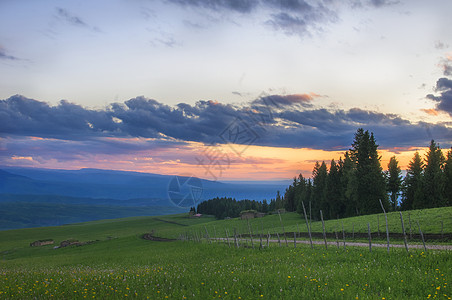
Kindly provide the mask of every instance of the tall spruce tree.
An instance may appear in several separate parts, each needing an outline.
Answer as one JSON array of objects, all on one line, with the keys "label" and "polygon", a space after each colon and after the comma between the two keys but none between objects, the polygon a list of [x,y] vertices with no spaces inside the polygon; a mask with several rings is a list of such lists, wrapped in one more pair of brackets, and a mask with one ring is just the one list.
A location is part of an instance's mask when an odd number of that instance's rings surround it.
[{"label": "tall spruce tree", "polygon": [[298,184],[297,178],[294,178],[293,181],[292,185],[289,186],[286,190],[284,196],[284,207],[286,210],[287,211],[295,211],[296,207],[296,192]]},{"label": "tall spruce tree", "polygon": [[423,168],[424,166],[421,158],[418,152],[416,152],[413,157],[409,164],[405,178],[403,182],[402,202],[401,207],[404,210],[409,210],[417,208],[421,208],[424,206],[423,187]]},{"label": "tall spruce tree", "polygon": [[445,180],[443,170],[445,162],[445,158],[442,152],[440,147],[432,140],[429,147],[425,160],[424,181],[424,189],[425,207],[438,207],[445,206],[445,197],[444,193],[445,189]]},{"label": "tall spruce tree", "polygon": [[452,146],[451,148],[447,153],[447,157],[444,168],[445,189],[445,205],[448,206],[452,205]]},{"label": "tall spruce tree", "polygon": [[388,164],[388,170],[386,174],[387,176],[387,190],[390,195],[390,204],[393,211],[397,210],[398,204],[398,197],[401,189],[402,183],[401,169],[398,165],[398,162],[395,156],[392,156]]},{"label": "tall spruce tree", "polygon": [[338,218],[343,216],[345,211],[342,203],[340,170],[340,166],[336,163],[334,159],[331,162],[330,167],[327,178],[326,193],[326,200],[328,204],[329,208],[329,218]]},{"label": "tall spruce tree", "polygon": [[[313,170],[313,182],[312,203],[312,207],[313,217],[319,220],[320,216],[319,210],[322,210],[325,214],[328,213],[329,209],[327,202],[326,193],[327,178],[328,174],[327,169],[325,162],[323,162],[320,165],[317,161]],[[327,219],[329,217],[324,215]]]},{"label": "tall spruce tree", "polygon": [[342,201],[345,206],[345,216],[349,217],[352,216],[358,215],[358,201],[357,188],[356,165],[353,161],[348,151],[346,151],[344,155],[344,159],[341,170],[342,176],[341,175],[342,197]]},{"label": "tall spruce tree", "polygon": [[352,160],[356,165],[357,189],[357,196],[358,200],[357,207],[359,214],[369,214],[381,212],[381,208],[379,200],[381,200],[386,210],[388,209],[389,205],[386,192],[386,185],[384,173],[380,163],[380,157],[377,150],[378,148],[373,134],[360,128],[356,132],[354,141],[350,150]]}]

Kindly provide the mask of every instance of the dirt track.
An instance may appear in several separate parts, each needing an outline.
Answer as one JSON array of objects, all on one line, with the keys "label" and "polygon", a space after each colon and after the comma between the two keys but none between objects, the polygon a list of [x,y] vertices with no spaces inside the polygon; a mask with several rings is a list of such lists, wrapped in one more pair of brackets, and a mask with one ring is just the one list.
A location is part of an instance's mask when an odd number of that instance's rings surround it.
[{"label": "dirt track", "polygon": [[[452,245],[433,245],[429,244],[431,245],[426,245],[426,248],[430,250],[452,250]],[[357,242],[346,242],[346,247],[352,246],[355,247],[369,247],[369,243]],[[416,249],[423,249],[423,245],[415,244],[408,244],[408,248],[411,249],[415,248]],[[388,244],[376,243],[372,243],[372,247],[381,247],[386,248]],[[403,248],[406,246],[403,244],[390,244],[390,248]],[[299,244],[310,244],[309,240],[297,240],[296,243]],[[332,247],[337,247],[337,241],[328,241],[327,244]],[[324,245],[324,241],[319,241],[317,240],[312,242],[313,244],[320,245]],[[293,246],[294,240],[289,238],[287,239],[289,246]],[[259,242],[260,241],[258,237],[254,237],[254,243]],[[269,242],[274,243],[278,243],[278,240],[270,239]],[[280,244],[285,246],[285,241],[283,237]],[[339,247],[344,247],[343,242],[339,241]],[[234,238],[229,238],[230,243],[234,243]],[[249,239],[243,239],[243,238],[238,241],[245,241],[249,242]],[[218,238],[217,240],[225,241],[225,238]],[[262,240],[264,244],[267,242],[266,238]]]}]

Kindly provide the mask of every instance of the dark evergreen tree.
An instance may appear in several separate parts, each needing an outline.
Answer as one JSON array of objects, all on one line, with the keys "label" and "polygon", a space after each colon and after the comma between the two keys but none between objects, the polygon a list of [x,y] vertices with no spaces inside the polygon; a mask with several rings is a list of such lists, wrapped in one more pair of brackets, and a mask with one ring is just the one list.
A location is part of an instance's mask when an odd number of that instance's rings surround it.
[{"label": "dark evergreen tree", "polygon": [[452,147],[447,153],[447,159],[445,163],[444,170],[445,190],[445,206],[451,206],[452,204]]},{"label": "dark evergreen tree", "polygon": [[334,158],[331,162],[327,178],[326,191],[326,199],[329,207],[329,211],[328,213],[330,218],[336,218],[343,217],[345,213],[345,208],[342,202],[341,175],[340,165],[336,164]]},{"label": "dark evergreen tree", "polygon": [[422,208],[424,204],[423,189],[423,163],[421,158],[418,152],[416,152],[413,158],[410,162],[408,168],[407,173],[403,182],[403,186],[402,201],[401,208],[404,210],[409,210],[417,208]]},{"label": "dark evergreen tree", "polygon": [[282,198],[279,190],[278,189],[275,201],[275,210],[284,208],[284,203],[283,198]]},{"label": "dark evergreen tree", "polygon": [[306,210],[311,200],[312,185],[310,179],[307,180],[303,178],[301,174],[300,173],[298,186],[297,190],[296,195],[297,212],[300,214],[303,214],[303,209],[302,202],[304,203]]},{"label": "dark evergreen tree", "polygon": [[395,156],[392,156],[388,164],[388,170],[386,174],[387,182],[387,190],[390,195],[390,204],[393,211],[397,210],[398,204],[398,197],[400,193],[402,184],[402,180],[401,171],[400,167],[398,166],[398,162]]},{"label": "dark evergreen tree", "polygon": [[381,212],[381,208],[379,200],[381,200],[386,210],[388,209],[389,205],[386,192],[386,185],[384,173],[380,163],[380,157],[377,151],[378,147],[373,134],[360,128],[355,134],[355,138],[350,151],[352,160],[356,164],[357,194],[358,203],[357,207],[359,214],[369,214]]},{"label": "dark evergreen tree", "polygon": [[345,216],[348,217],[358,215],[358,204],[357,185],[358,187],[356,172],[356,165],[353,161],[348,151],[346,151],[344,155],[344,160],[341,167],[341,173],[342,201],[345,206]]},{"label": "dark evergreen tree", "polygon": [[320,215],[319,211],[322,210],[325,218],[329,218],[328,214],[329,210],[329,205],[328,205],[326,196],[327,180],[328,173],[327,168],[325,162],[323,162],[320,165],[317,161],[313,170],[313,181],[312,204],[312,211],[314,219],[319,219]]},{"label": "dark evergreen tree", "polygon": [[293,181],[292,185],[291,185],[286,189],[284,197],[284,207],[286,210],[291,212],[296,210],[296,199],[295,201],[296,196],[296,192],[298,184],[297,178],[294,178]]},{"label": "dark evergreen tree", "polygon": [[264,199],[262,203],[262,212],[264,213],[268,213],[269,211],[269,205],[266,199]]},{"label": "dark evergreen tree", "polygon": [[444,193],[445,189],[445,181],[443,169],[444,168],[445,160],[444,156],[439,146],[432,140],[430,144],[429,149],[427,153],[425,161],[424,180],[424,203],[423,207],[438,207],[445,206],[446,202]]}]

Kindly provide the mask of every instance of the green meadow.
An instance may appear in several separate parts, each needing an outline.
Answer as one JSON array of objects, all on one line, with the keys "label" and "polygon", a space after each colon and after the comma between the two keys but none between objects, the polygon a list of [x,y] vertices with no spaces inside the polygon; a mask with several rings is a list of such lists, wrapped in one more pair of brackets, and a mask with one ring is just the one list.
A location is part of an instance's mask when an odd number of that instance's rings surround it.
[{"label": "green meadow", "polygon": [[[289,243],[289,247],[270,242],[270,247],[259,248],[259,232],[282,233],[279,216],[271,215],[248,222],[236,219],[219,220],[206,216],[199,219],[190,219],[184,214],[169,216],[141,217],[96,221],[62,226],[0,231],[0,299],[118,299],[122,298],[151,299],[207,299],[211,298],[242,299],[451,299],[452,255],[451,250],[432,250],[410,249],[408,253],[402,248],[391,248],[389,255],[385,248],[373,248],[371,253],[367,247],[327,247],[315,244],[313,250],[309,245]],[[452,233],[452,207],[409,212],[412,223],[418,221],[424,233]],[[255,247],[229,247],[224,241],[204,239],[200,242],[178,240],[166,242],[151,241],[142,239],[144,233],[153,232],[155,236],[173,238],[189,235],[224,237],[227,229],[230,234],[235,229],[244,235],[251,228],[255,237]],[[340,220],[330,220],[325,222],[326,231],[332,232],[343,225],[346,232],[367,232],[367,222],[375,234],[379,221],[381,232],[385,228],[383,216],[372,215]],[[295,213],[281,214],[286,232],[306,231],[305,220]],[[393,213],[388,215],[390,232],[401,232],[399,213]],[[90,244],[54,249],[62,240],[75,239],[83,242],[94,241]],[[56,244],[38,247],[29,247],[30,242],[52,238]],[[321,222],[312,222],[312,231],[321,232]],[[404,222],[408,216],[404,211]],[[443,243],[450,244],[446,239]]]}]

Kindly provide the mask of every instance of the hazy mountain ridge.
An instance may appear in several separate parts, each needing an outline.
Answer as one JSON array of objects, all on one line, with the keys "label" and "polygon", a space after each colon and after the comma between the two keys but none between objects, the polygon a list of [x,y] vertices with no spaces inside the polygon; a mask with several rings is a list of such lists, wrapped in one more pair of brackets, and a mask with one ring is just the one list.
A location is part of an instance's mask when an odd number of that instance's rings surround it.
[{"label": "hazy mountain ridge", "polygon": [[[70,170],[60,170],[4,167],[0,175],[0,194],[25,194],[48,195],[58,195],[87,198],[101,198],[122,200],[137,199],[168,199],[168,187],[171,180],[175,176],[146,173],[92,169]],[[274,198],[277,190],[282,191],[288,186],[280,181],[274,184],[270,182],[260,182],[252,183],[248,181],[244,183],[239,182],[225,183],[201,179],[202,189],[203,189],[202,200],[223,196],[241,199],[261,200]]]},{"label": "hazy mountain ridge", "polygon": [[[0,230],[16,228],[43,226],[50,226],[108,218],[114,218],[145,215],[159,215],[184,212],[186,210],[175,205],[168,196],[169,183],[175,176],[122,171],[92,169],[70,170],[62,170],[4,167],[0,168]],[[240,199],[262,200],[274,198],[277,190],[283,191],[288,185],[281,181],[275,182],[243,182],[237,181],[225,183],[199,179],[202,186],[202,196],[199,201],[210,199],[216,197],[230,197]]]}]

